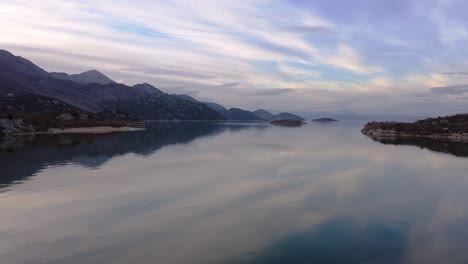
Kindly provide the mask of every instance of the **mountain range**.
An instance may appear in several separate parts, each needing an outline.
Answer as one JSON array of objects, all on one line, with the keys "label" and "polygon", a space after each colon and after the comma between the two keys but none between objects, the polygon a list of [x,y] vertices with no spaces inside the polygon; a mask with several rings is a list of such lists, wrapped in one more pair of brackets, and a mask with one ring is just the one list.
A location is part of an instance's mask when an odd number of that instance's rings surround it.
[{"label": "mountain range", "polygon": [[[40,102],[57,100],[62,106],[67,104],[69,109],[77,109],[91,113],[97,113],[111,109],[115,109],[145,120],[249,120],[266,121],[278,119],[284,117],[296,118],[300,117],[285,113],[276,116],[264,110],[253,112],[237,108],[228,109],[214,102],[201,102],[190,96],[182,94],[177,95],[165,93],[152,85],[147,83],[138,84],[131,86],[124,85],[116,82],[96,70],[92,70],[77,74],[72,74],[53,72],[48,72],[26,59],[12,54],[4,50],[0,50],[0,98],[8,98],[21,97],[23,102],[26,97],[42,98],[36,101],[36,111],[41,111]],[[47,111],[45,105],[43,111]],[[10,103],[16,100],[9,100]]]}]

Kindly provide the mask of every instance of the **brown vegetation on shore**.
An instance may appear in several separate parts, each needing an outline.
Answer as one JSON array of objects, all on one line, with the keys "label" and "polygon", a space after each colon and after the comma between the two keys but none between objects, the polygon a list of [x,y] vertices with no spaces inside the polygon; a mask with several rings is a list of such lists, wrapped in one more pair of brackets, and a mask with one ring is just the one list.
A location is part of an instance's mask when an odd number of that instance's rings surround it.
[{"label": "brown vegetation on shore", "polygon": [[361,131],[364,134],[373,138],[428,138],[440,140],[457,141],[468,141],[468,114],[458,114],[458,115],[443,117],[423,119],[413,123],[395,122],[373,122],[367,123]]}]

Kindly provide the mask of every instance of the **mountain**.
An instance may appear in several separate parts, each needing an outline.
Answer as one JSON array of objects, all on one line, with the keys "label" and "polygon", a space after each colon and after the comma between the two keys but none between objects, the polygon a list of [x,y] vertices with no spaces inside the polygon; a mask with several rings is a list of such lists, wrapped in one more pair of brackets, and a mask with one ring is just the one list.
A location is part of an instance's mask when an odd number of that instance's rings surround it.
[{"label": "mountain", "polygon": [[227,113],[228,111],[228,109],[227,109],[221,105],[213,102],[205,102],[203,103],[212,109],[218,112],[223,114],[223,115]]},{"label": "mountain", "polygon": [[108,102],[104,101],[101,104],[107,108],[112,108],[119,109],[136,116],[150,120],[225,120],[224,116],[201,103],[189,102],[167,94],[159,95],[161,96],[145,93],[142,95],[136,95],[128,94],[135,97],[129,97],[129,100],[112,100]]},{"label": "mountain", "polygon": [[141,90],[154,95],[160,95],[158,96],[164,95],[164,92],[163,92],[157,88],[147,83],[143,83],[141,84],[137,84],[131,87]]},{"label": "mountain", "polygon": [[51,128],[79,127],[100,126],[126,126],[134,124],[141,120],[124,112],[116,110],[109,110],[96,113],[92,113],[82,110],[57,99],[39,95],[31,94],[8,95],[4,96],[0,94],[0,135],[14,133],[40,131],[45,131]]},{"label": "mountain", "polygon": [[223,115],[226,120],[245,121],[262,121],[266,120],[257,115],[253,112],[245,110],[238,108],[230,108],[229,110],[219,104],[211,102],[201,102],[190,96],[183,94],[179,94],[177,95],[173,95],[180,99],[188,101],[188,102],[201,103],[222,115]]},{"label": "mountain", "polygon": [[55,77],[60,79],[73,81],[78,83],[87,84],[94,83],[103,84],[114,83],[114,81],[98,71],[94,70],[90,70],[79,74],[72,74],[70,75],[66,73],[62,73],[52,72],[50,74]]},{"label": "mountain", "polygon": [[305,119],[297,115],[296,115],[289,113],[284,112],[276,115],[274,115],[271,113],[263,109],[259,109],[253,112],[253,113],[260,117],[261,119],[270,121],[285,120],[289,120],[304,121]]},{"label": "mountain", "polygon": [[204,103],[199,101],[192,97],[188,95],[182,94],[174,94],[171,96],[174,96],[180,99],[196,103],[201,103],[206,104]]},{"label": "mountain", "polygon": [[273,120],[271,119],[275,116],[273,114],[263,109],[259,109],[253,112],[254,113],[261,118],[265,120]]},{"label": "mountain", "polygon": [[232,108],[228,110],[227,115],[227,119],[230,120],[236,120],[255,121],[262,121],[264,120],[254,113],[253,112],[237,108]]},{"label": "mountain", "polygon": [[21,75],[26,76],[37,77],[35,78],[48,77],[49,73],[42,69],[38,67],[28,60],[18,56],[15,56],[7,51],[0,49],[0,73],[5,73],[10,68],[15,70],[15,72]]},{"label": "mountain", "polygon": [[274,121],[277,120],[295,120],[304,121],[305,119],[299,116],[289,113],[281,113],[272,117],[270,120]]},{"label": "mountain", "polygon": [[111,110],[107,110],[99,112],[93,115],[98,119],[104,120],[123,121],[141,121],[140,119],[134,116],[127,114],[127,113],[120,110],[114,109],[109,109]]},{"label": "mountain", "polygon": [[201,102],[190,96],[182,94],[173,95],[165,93],[157,88],[147,83],[138,84],[131,87],[126,85],[117,83],[98,71],[93,70],[78,74],[56,73],[49,73],[28,60],[10,53],[4,50],[0,50],[0,95],[16,97],[24,95],[30,95],[41,96],[56,100],[85,112],[96,113],[112,109],[122,111],[136,117],[149,120],[269,120],[288,119],[305,120],[300,117],[292,114],[284,113],[274,116],[265,110],[259,109],[256,113],[238,108],[227,109],[221,105],[211,102]]},{"label": "mountain", "polygon": [[[139,118],[155,120],[225,120],[224,116],[202,103],[190,102],[162,92],[154,88],[155,92],[148,92],[150,87],[146,84],[131,87],[113,82],[102,84],[94,82],[90,83],[82,83],[57,77],[57,74],[50,74],[26,59],[14,55],[6,51],[0,51],[0,93],[13,95],[30,94],[39,95],[59,100],[85,111],[94,113],[110,109],[117,109]],[[100,76],[92,72],[86,76]]]}]

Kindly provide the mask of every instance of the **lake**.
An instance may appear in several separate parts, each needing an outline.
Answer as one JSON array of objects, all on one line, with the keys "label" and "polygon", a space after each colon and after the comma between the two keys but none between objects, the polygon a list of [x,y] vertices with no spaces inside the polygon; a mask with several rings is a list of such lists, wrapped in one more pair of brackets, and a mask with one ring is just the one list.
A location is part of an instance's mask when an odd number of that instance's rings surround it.
[{"label": "lake", "polygon": [[63,135],[23,138],[1,143],[0,164],[0,264],[103,263],[240,263],[244,264],[289,263],[468,263],[468,146],[429,142],[376,142],[359,133],[363,122],[312,123],[298,128],[279,127],[258,123],[150,122],[147,130],[107,135]]}]

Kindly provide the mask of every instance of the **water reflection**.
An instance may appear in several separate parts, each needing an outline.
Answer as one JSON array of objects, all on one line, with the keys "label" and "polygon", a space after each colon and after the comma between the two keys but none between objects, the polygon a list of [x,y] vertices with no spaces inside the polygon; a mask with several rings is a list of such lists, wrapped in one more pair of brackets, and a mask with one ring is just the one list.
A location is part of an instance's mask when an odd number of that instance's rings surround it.
[{"label": "water reflection", "polygon": [[362,226],[356,226],[353,222],[346,219],[334,219],[317,227],[317,231],[313,232],[304,232],[295,234],[272,245],[261,252],[241,263],[258,264],[268,264],[293,263],[298,264],[321,263],[347,263],[351,264],[358,263],[403,263],[404,261],[406,242],[407,237],[403,229],[393,228],[390,226],[384,226],[379,223]]},{"label": "water reflection", "polygon": [[419,138],[383,138],[381,139],[373,139],[374,141],[389,145],[399,145],[416,146],[422,149],[427,149],[435,152],[451,154],[455,156],[462,157],[468,157],[468,142],[450,142],[438,140]]},{"label": "water reflection", "polygon": [[[90,134],[74,135],[70,134],[26,136],[14,138],[0,142],[0,188],[14,182],[18,182],[36,174],[47,166],[57,166],[72,163],[90,168],[96,169],[112,158],[130,153],[147,156],[165,146],[173,144],[186,144],[197,138],[206,136],[215,135],[226,130],[234,131],[246,128],[246,124],[234,123],[222,124],[206,122],[151,122],[147,124],[147,130],[126,133],[104,134]],[[265,127],[258,124],[256,128],[260,129]]]},{"label": "water reflection", "polygon": [[[359,131],[361,124],[342,123],[330,125],[310,124],[294,129],[267,126],[266,130],[254,125],[231,128],[217,128],[204,135],[180,144],[173,144],[142,155],[132,151],[113,156],[93,169],[74,162],[58,163],[54,166],[46,166],[24,184],[10,186],[0,196],[0,235],[9,239],[0,239],[0,263],[273,263],[467,263],[468,221],[467,160],[413,148],[377,144],[362,136]],[[97,158],[106,153],[103,147],[101,154],[93,156]]]}]

